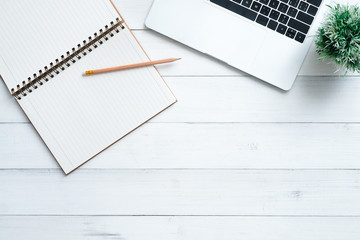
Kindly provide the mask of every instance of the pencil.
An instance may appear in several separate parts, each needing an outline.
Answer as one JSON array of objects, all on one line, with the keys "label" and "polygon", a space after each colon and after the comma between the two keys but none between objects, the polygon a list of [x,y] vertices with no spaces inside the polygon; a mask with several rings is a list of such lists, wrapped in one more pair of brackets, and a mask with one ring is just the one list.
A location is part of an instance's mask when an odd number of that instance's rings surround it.
[{"label": "pencil", "polygon": [[175,61],[180,60],[180,58],[170,58],[168,59],[167,59],[152,61],[140,63],[133,64],[121,66],[106,68],[102,69],[90,70],[85,71],[85,75],[92,75],[102,73],[111,72],[116,71],[129,69],[142,67],[154,65],[159,64],[174,62]]}]

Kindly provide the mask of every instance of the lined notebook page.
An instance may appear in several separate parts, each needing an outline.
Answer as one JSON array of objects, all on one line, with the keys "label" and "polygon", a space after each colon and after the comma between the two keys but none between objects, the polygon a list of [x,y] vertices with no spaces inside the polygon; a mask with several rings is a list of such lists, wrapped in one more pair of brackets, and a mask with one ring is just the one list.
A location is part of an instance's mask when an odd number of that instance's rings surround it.
[{"label": "lined notebook page", "polygon": [[8,88],[12,88],[31,77],[45,66],[59,58],[74,47],[88,39],[88,37],[103,28],[118,16],[115,10],[112,6],[109,0],[32,0],[0,0],[0,73]]},{"label": "lined notebook page", "polygon": [[[81,75],[85,70],[148,61],[146,56],[129,30],[125,28],[87,55],[43,85],[18,101],[21,106],[40,135],[66,174],[70,172],[139,126],[175,102],[176,100],[154,67],[141,68],[85,77]],[[112,15],[102,0],[88,2],[88,4],[95,2],[104,4],[102,9],[108,22],[112,21],[117,17]],[[62,46],[62,38],[43,48],[49,49],[56,48],[56,44]],[[67,30],[64,40],[68,34],[70,39],[79,28],[75,27]],[[28,67],[27,63],[18,59],[17,63]],[[25,73],[12,73],[16,79]],[[98,23],[90,21],[86,24],[92,25],[94,24],[101,28]],[[107,24],[102,20],[100,24]],[[33,66],[39,63],[28,64]],[[87,36],[93,33],[92,30]]]}]

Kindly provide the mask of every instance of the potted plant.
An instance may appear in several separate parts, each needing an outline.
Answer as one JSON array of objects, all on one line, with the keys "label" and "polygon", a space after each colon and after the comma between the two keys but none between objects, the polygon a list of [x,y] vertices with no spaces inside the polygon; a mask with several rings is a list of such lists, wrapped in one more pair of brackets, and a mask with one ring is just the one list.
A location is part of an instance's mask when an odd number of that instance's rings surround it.
[{"label": "potted plant", "polygon": [[334,6],[328,6],[330,11],[321,27],[318,29],[316,42],[317,52],[320,55],[319,60],[323,60],[328,59],[334,62],[338,66],[339,70],[342,69],[353,72],[360,72],[360,8],[357,6],[342,5],[338,4]]}]

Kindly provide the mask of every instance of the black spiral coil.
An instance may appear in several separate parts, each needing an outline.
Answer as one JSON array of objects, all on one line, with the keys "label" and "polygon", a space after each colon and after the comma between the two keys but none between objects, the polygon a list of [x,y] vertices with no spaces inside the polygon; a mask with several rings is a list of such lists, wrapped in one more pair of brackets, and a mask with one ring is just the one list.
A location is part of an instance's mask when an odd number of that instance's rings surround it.
[{"label": "black spiral coil", "polygon": [[45,66],[43,70],[39,70],[38,73],[34,73],[33,76],[22,82],[22,87],[19,83],[16,88],[11,88],[11,93],[16,99],[20,100],[28,94],[32,92],[40,86],[47,82],[54,77],[59,74],[67,68],[74,64],[84,56],[91,52],[110,38],[120,31],[120,29],[124,29],[122,22],[118,17],[115,22],[111,21],[110,26],[106,25],[104,29],[100,29],[98,33],[94,33],[94,35],[88,37],[88,40],[84,40],[82,43],[73,48],[64,55],[49,64],[49,66]]}]

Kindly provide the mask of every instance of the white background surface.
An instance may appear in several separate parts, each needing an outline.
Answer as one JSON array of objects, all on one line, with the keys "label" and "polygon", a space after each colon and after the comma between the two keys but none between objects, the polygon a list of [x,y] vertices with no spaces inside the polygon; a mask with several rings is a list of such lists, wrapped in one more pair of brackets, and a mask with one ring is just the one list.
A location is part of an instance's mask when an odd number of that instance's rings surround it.
[{"label": "white background surface", "polygon": [[313,240],[325,239],[358,240],[360,235],[360,78],[356,75],[345,77],[334,73],[335,69],[330,65],[316,62],[316,54],[312,49],[291,92],[283,92],[151,31],[144,29],[143,21],[153,0],[115,0],[117,6],[152,59],[160,59],[170,57],[183,57],[180,62],[157,67],[179,100],[177,104],[69,176],[64,175],[20,109],[7,91],[4,85],[0,83],[0,239],[118,239],[135,240],[154,239],[179,240],[290,239]]}]

